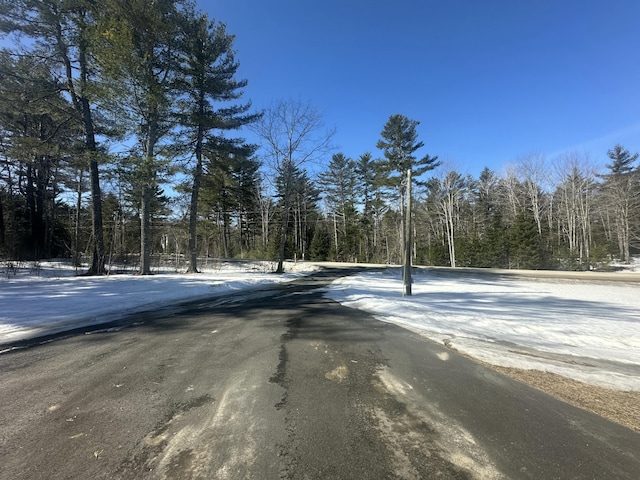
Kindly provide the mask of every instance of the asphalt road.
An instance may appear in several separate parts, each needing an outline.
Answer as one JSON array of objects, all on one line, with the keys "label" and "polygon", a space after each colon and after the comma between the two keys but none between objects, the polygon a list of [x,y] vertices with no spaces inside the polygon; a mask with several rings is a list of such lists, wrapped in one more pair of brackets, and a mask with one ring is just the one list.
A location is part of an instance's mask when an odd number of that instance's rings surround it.
[{"label": "asphalt road", "polygon": [[322,288],[337,272],[332,271],[260,292],[180,306],[127,319],[108,331],[77,332],[0,356],[0,480],[11,479],[597,479],[640,479],[640,435],[502,376],[417,335],[322,298]]}]

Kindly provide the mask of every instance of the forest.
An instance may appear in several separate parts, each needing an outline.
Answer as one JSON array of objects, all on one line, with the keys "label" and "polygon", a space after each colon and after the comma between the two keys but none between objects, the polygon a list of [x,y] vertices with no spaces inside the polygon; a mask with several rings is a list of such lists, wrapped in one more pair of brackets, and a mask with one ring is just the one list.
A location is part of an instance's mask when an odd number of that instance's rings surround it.
[{"label": "forest", "polygon": [[[549,159],[539,153],[525,153],[499,172],[485,168],[476,178],[428,153],[417,132],[418,121],[394,113],[381,128],[376,150],[351,159],[332,147],[332,133],[312,104],[297,100],[276,100],[260,111],[242,96],[249,80],[236,78],[238,67],[233,36],[219,20],[211,19],[190,0],[0,0],[0,31],[5,47],[0,50],[0,259],[6,261],[66,258],[86,267],[86,274],[105,274],[125,267],[148,275],[159,258],[170,258],[181,271],[196,272],[205,258],[249,258],[278,260],[278,272],[283,272],[283,259],[401,264],[408,238],[414,264],[510,268],[586,270],[607,268],[613,260],[625,264],[640,251],[640,168],[637,154],[615,144],[596,161],[577,151]],[[242,135],[250,131],[260,142],[248,143]]]}]

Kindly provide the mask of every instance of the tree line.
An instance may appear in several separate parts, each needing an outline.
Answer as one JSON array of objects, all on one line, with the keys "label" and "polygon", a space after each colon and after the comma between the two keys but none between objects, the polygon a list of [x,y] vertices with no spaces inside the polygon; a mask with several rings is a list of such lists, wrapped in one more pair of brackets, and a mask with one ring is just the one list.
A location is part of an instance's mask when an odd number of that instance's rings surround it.
[{"label": "tree line", "polygon": [[[607,152],[608,163],[599,169],[585,155],[567,153],[550,160],[539,154],[528,154],[517,159],[500,174],[485,167],[477,178],[460,172],[448,165],[441,165],[435,174],[418,183],[412,213],[414,259],[417,264],[477,267],[584,270],[603,267],[613,260],[629,264],[632,255],[640,252],[640,168],[636,163],[639,155],[617,145]],[[324,221],[325,227],[331,234],[331,242],[323,241],[323,255],[347,261],[357,260],[390,263],[402,263],[402,211],[393,205],[398,203],[398,193],[389,189],[385,171],[389,163],[387,152],[384,158],[372,162],[368,153],[352,161],[339,154],[333,156],[330,170],[322,176],[330,214]],[[352,182],[346,181],[350,172],[356,172]]]},{"label": "tree line", "polygon": [[[609,162],[602,170],[594,167],[586,157],[570,153],[549,162],[537,153],[521,157],[502,175],[485,168],[477,178],[461,173],[430,155],[419,154],[425,143],[417,139],[417,121],[395,114],[381,128],[378,159],[370,151],[352,159],[332,148],[332,131],[326,128],[318,111],[299,100],[276,101],[260,112],[242,97],[248,80],[238,79],[233,37],[222,22],[211,19],[189,0],[0,0],[0,32],[16,46],[0,50],[0,256],[16,260],[58,257],[91,258],[88,274],[102,274],[118,262],[133,261],[142,275],[150,273],[153,254],[170,253],[184,259],[186,271],[197,272],[199,257],[277,258],[280,273],[285,258],[386,263],[401,263],[405,238],[406,170],[413,170],[412,248],[415,263],[456,266],[589,269],[614,257],[625,263],[640,247],[640,176],[637,155],[616,144],[607,154]],[[255,146],[239,136],[248,127],[260,141]]]},{"label": "tree line", "polygon": [[[0,109],[0,147],[2,156],[0,245],[8,257],[27,256],[38,258],[80,252],[87,247],[81,236],[85,183],[89,182],[92,262],[90,273],[103,274],[108,256],[130,251],[132,218],[138,218],[139,260],[141,274],[150,273],[150,259],[158,237],[155,219],[167,215],[167,201],[160,186],[170,177],[180,174],[189,190],[189,269],[197,272],[197,223],[200,191],[205,177],[231,161],[234,170],[250,168],[255,147],[226,134],[258,119],[249,102],[238,103],[247,81],[234,78],[238,67],[233,48],[234,37],[226,32],[225,25],[210,19],[190,1],[164,0],[14,0],[0,2],[0,30],[9,37],[23,41],[15,48],[0,51],[2,98]],[[61,195],[69,195],[76,193],[75,210],[71,202],[61,202]],[[103,183],[110,182],[110,189],[103,194]]]}]

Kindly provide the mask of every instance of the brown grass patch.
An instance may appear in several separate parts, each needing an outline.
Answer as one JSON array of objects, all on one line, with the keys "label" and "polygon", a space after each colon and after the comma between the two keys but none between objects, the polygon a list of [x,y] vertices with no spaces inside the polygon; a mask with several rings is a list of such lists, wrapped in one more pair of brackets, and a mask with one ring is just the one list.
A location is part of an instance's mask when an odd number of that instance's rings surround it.
[{"label": "brown grass patch", "polygon": [[591,385],[561,376],[553,373],[536,370],[528,370],[484,364],[487,366],[505,375],[542,391],[575,406],[589,411],[636,431],[640,433],[640,391],[620,391]]}]

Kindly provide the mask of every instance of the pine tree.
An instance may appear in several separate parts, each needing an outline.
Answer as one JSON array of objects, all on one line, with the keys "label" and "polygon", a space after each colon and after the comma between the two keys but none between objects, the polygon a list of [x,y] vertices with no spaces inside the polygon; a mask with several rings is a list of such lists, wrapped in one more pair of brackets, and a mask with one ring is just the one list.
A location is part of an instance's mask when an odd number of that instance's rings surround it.
[{"label": "pine tree", "polygon": [[[410,210],[405,213],[405,187],[409,192],[412,184],[403,185],[403,181],[408,172],[410,172],[411,181],[417,183],[419,178],[426,172],[435,168],[439,165],[437,158],[426,155],[420,159],[415,156],[416,151],[424,146],[423,141],[418,141],[416,128],[419,122],[408,118],[402,115],[397,114],[390,116],[381,133],[381,138],[377,143],[377,148],[382,150],[387,162],[382,167],[386,185],[393,189],[397,189],[400,197],[401,241],[402,250],[411,250],[412,241],[406,241],[412,232],[411,222],[412,214]],[[404,257],[407,293],[410,294],[411,281],[410,276],[410,270],[411,255],[409,251]],[[412,200],[409,195],[407,204]]]},{"label": "pine tree", "polygon": [[356,167],[355,162],[341,153],[333,155],[326,171],[320,174],[319,183],[324,193],[324,198],[329,210],[328,214],[332,218],[334,229],[334,244],[336,255],[336,260],[347,261],[356,256],[354,235],[349,235],[355,217],[356,187],[356,179],[353,174]]},{"label": "pine tree", "polygon": [[328,260],[331,247],[331,238],[325,223],[321,222],[315,230],[309,251],[310,255],[310,260],[319,261],[324,261]]},{"label": "pine tree", "polygon": [[[0,130],[3,134],[4,153],[6,157],[10,188],[15,183],[24,203],[27,224],[26,241],[22,242],[28,250],[21,253],[37,259],[50,256],[54,251],[53,234],[56,222],[57,198],[62,188],[63,170],[72,158],[81,139],[81,128],[72,106],[63,95],[63,86],[52,73],[49,63],[38,61],[30,56],[15,59],[5,50],[0,55]],[[17,221],[13,223],[16,234],[20,228],[17,223],[18,217],[11,215]]]},{"label": "pine tree", "polygon": [[77,116],[77,121],[82,127],[84,142],[83,155],[78,156],[86,161],[90,176],[93,250],[93,259],[88,274],[103,274],[105,257],[102,218],[102,196],[99,175],[99,159],[102,157],[95,133],[100,130],[95,113],[96,100],[95,75],[99,69],[94,60],[93,30],[102,12],[100,2],[81,0],[14,0],[2,4],[0,11],[1,27],[4,32],[20,32],[35,40],[35,49],[25,54],[36,59],[49,58],[49,69],[57,72],[63,80],[65,89]]},{"label": "pine tree", "polygon": [[198,207],[201,180],[203,172],[203,155],[207,154],[212,162],[216,160],[218,153],[223,156],[228,153],[234,153],[246,157],[251,156],[256,148],[246,145],[243,139],[228,139],[221,136],[219,132],[238,129],[257,120],[260,115],[247,113],[252,104],[230,105],[226,102],[238,100],[242,95],[242,90],[247,84],[247,80],[238,80],[234,78],[239,66],[234,57],[233,44],[234,37],[226,32],[225,25],[210,21],[207,15],[188,10],[185,15],[181,47],[182,59],[182,77],[178,85],[184,96],[181,123],[187,137],[187,143],[195,157],[189,216],[189,263],[188,272],[197,273],[197,250],[196,246]]},{"label": "pine tree", "polygon": [[611,210],[614,218],[620,260],[625,263],[630,263],[630,240],[632,236],[632,227],[631,220],[633,213],[640,212],[640,170],[633,165],[639,157],[638,153],[632,154],[620,145],[616,145],[613,149],[608,151],[608,156],[612,162],[606,165],[610,173],[601,176],[604,180],[603,187],[604,195]]},{"label": "pine tree", "polygon": [[256,160],[229,153],[219,153],[206,156],[202,181],[202,202],[203,212],[214,218],[221,228],[220,237],[222,252],[225,257],[233,257],[236,252],[236,245],[231,241],[232,226],[236,224],[239,237],[237,248],[242,250],[242,243],[243,229],[246,232],[248,222],[255,214],[256,209],[254,192],[257,187],[258,180],[257,171],[260,165]]},{"label": "pine tree", "polygon": [[432,157],[428,154],[421,158],[415,156],[416,151],[424,146],[423,142],[417,140],[418,135],[416,129],[419,122],[408,118],[402,115],[397,114],[390,116],[381,133],[381,138],[377,143],[377,148],[382,150],[387,163],[383,165],[383,171],[386,175],[386,185],[399,188],[408,169],[412,169],[412,175],[416,180],[429,170],[436,168],[439,164],[436,157]]},{"label": "pine tree", "polygon": [[122,116],[129,119],[129,123],[138,141],[137,148],[140,154],[133,157],[139,159],[136,170],[137,184],[140,189],[140,263],[139,274],[151,274],[151,221],[154,198],[157,192],[163,165],[161,158],[169,152],[163,149],[162,142],[175,127],[177,105],[175,100],[177,81],[180,71],[180,42],[184,31],[180,28],[183,22],[183,14],[180,8],[184,3],[176,0],[114,0],[106,5],[106,21],[100,24],[100,36],[106,44],[99,50],[99,59],[105,71],[115,83],[121,95],[128,91],[130,97],[123,106]]},{"label": "pine tree", "polygon": [[365,262],[370,262],[374,254],[376,242],[376,232],[378,224],[376,213],[376,197],[379,197],[378,176],[378,162],[372,160],[372,155],[368,152],[360,156],[355,163],[355,185],[357,194],[359,195],[362,206],[362,213],[360,216],[360,225],[362,233],[363,244],[361,248]]},{"label": "pine tree", "polygon": [[538,269],[543,267],[543,259],[540,238],[537,232],[537,224],[535,218],[530,212],[522,211],[516,217],[510,229],[510,266],[519,269]]}]

